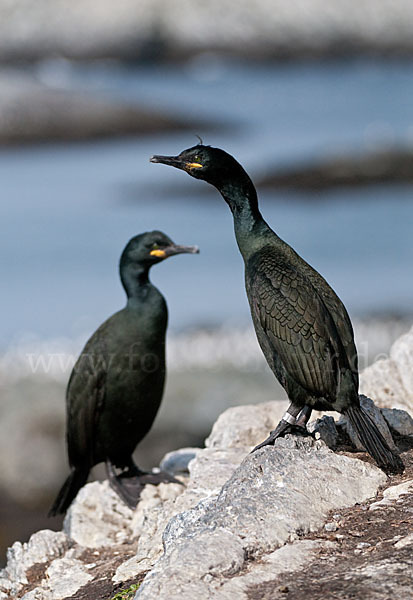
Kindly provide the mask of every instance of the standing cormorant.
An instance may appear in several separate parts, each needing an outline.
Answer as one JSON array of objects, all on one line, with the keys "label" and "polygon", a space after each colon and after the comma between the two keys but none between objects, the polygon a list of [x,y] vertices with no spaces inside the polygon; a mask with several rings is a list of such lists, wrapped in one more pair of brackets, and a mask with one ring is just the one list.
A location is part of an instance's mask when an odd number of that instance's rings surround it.
[{"label": "standing cormorant", "polygon": [[139,470],[132,459],[132,453],[151,428],[162,399],[165,377],[165,337],[168,317],[165,299],[156,287],[149,281],[149,271],[152,266],[171,256],[183,253],[198,253],[198,247],[175,245],[170,238],[160,231],[152,231],[135,236],[129,241],[122,254],[119,267],[121,280],[127,295],[126,307],[113,315],[99,327],[86,344],[73,369],[67,388],[67,446],[71,473],[63,485],[48,515],[65,513],[80,489],[86,483],[91,467],[104,461],[111,486],[130,507],[135,507],[144,484],[172,480],[165,474],[147,474]]},{"label": "standing cormorant", "polygon": [[273,443],[275,439],[288,431],[303,432],[312,410],[334,410],[347,415],[366,449],[383,469],[390,472],[401,472],[404,467],[400,457],[391,450],[373,422],[359,404],[357,354],[351,322],[345,307],[324,278],[305,261],[269,227],[259,211],[256,190],[249,176],[238,162],[223,150],[200,144],[181,152],[178,156],[153,156],[150,162],[167,164],[183,170],[195,178],[204,180],[217,188],[232,211],[236,239],[245,264],[246,289],[258,342],[270,367],[287,393],[291,403],[282,420],[266,440],[256,448]]}]

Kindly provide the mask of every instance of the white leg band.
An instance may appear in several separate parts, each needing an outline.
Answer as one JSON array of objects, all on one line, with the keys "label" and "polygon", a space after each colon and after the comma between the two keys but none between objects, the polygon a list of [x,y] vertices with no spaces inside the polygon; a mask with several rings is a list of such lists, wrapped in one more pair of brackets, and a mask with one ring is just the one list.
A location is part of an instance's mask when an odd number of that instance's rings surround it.
[{"label": "white leg band", "polygon": [[291,425],[294,425],[296,421],[296,418],[294,417],[287,411],[283,416],[282,419]]}]

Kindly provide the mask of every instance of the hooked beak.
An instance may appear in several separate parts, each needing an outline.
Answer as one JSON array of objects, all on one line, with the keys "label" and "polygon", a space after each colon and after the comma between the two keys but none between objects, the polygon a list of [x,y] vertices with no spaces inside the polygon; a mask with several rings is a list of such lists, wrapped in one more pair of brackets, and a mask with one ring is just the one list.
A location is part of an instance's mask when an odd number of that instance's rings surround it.
[{"label": "hooked beak", "polygon": [[203,167],[203,165],[197,162],[190,162],[184,160],[178,156],[169,156],[155,155],[150,158],[150,162],[155,163],[160,163],[168,165],[189,172],[193,169],[198,169]]},{"label": "hooked beak", "polygon": [[173,245],[167,247],[161,250],[161,249],[152,250],[150,253],[151,256],[155,256],[163,259],[171,256],[184,253],[195,254],[199,253],[199,248],[196,246],[191,246],[177,245],[173,244]]},{"label": "hooked beak", "polygon": [[175,167],[176,168],[183,169],[186,163],[179,158],[179,156],[169,156],[155,155],[150,158],[150,162],[155,163],[160,163]]}]

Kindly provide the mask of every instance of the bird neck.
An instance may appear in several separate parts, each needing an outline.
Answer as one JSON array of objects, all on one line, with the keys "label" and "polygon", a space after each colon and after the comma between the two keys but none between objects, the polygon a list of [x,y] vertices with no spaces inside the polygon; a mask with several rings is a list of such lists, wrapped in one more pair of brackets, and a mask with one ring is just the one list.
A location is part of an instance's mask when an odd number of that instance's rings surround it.
[{"label": "bird neck", "polygon": [[259,211],[257,194],[254,185],[246,173],[240,182],[233,182],[226,183],[219,188],[220,193],[229,206],[233,215],[234,223],[234,229],[237,243],[244,260],[248,259],[255,247],[255,242],[261,239],[268,232],[272,232]]},{"label": "bird neck", "polygon": [[149,268],[141,264],[138,269],[134,268],[133,272],[126,268],[121,274],[121,280],[128,299],[128,306],[132,306],[140,303],[145,300],[148,294],[149,290],[153,287],[149,279]]}]

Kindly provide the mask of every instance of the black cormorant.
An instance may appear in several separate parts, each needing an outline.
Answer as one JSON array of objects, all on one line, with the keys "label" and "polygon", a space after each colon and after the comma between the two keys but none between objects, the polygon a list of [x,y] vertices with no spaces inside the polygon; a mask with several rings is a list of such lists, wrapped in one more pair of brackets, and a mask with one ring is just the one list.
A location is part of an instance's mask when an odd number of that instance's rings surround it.
[{"label": "black cormorant", "polygon": [[229,206],[233,215],[236,240],[244,261],[246,289],[257,338],[268,364],[286,391],[291,403],[282,420],[266,440],[256,448],[273,443],[276,438],[288,431],[303,432],[312,410],[334,410],[347,415],[366,449],[383,469],[390,472],[401,472],[404,468],[400,457],[390,449],[373,422],[362,409],[359,403],[357,354],[351,322],[343,303],[322,276],[305,261],[269,227],[259,211],[256,190],[249,176],[238,162],[223,150],[200,144],[181,152],[178,156],[152,156],[151,162],[167,164],[183,170],[195,178],[203,180],[215,186]]},{"label": "black cormorant", "polygon": [[81,487],[86,483],[90,469],[97,464],[105,460],[110,484],[130,507],[135,507],[144,483],[156,483],[173,479],[164,474],[147,474],[139,470],[131,458],[136,446],[150,430],[160,405],[163,393],[166,369],[165,364],[165,338],[168,315],[165,299],[156,287],[149,281],[149,271],[152,266],[171,256],[183,253],[198,253],[197,247],[175,245],[170,238],[160,231],[152,231],[133,237],[123,251],[119,267],[121,280],[127,295],[126,307],[113,315],[99,327],[86,344],[73,369],[67,388],[67,446],[71,473],[62,487],[49,513],[54,515],[66,512]]}]

